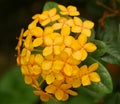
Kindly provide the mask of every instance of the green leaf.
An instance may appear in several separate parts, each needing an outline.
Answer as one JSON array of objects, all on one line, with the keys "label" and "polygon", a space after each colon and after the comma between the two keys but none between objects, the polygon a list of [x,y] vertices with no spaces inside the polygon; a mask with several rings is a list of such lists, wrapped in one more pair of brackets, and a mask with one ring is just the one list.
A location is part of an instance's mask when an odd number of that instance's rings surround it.
[{"label": "green leaf", "polygon": [[98,40],[94,40],[93,43],[97,46],[97,50],[95,52],[91,53],[92,56],[96,58],[97,57],[103,56],[107,51],[108,49],[107,45],[102,41]]},{"label": "green leaf", "polygon": [[[103,65],[99,62],[93,58],[92,57],[88,57],[85,62],[84,64],[90,65],[97,62],[99,65],[99,69],[98,67],[97,71],[100,76],[101,80],[101,82],[95,83],[93,83],[89,86],[84,87],[84,91],[87,92],[87,93],[95,98],[98,97],[99,98],[105,95],[106,94],[111,93],[113,88],[111,77],[109,73]],[[83,90],[83,87],[82,88]]]},{"label": "green leaf", "polygon": [[58,4],[59,3],[51,2],[46,2],[43,8],[43,11],[53,9],[51,8],[56,8],[57,10],[58,11],[59,11]]},{"label": "green leaf", "polygon": [[99,39],[105,42],[108,48],[107,54],[102,58],[102,60],[112,64],[120,64],[120,40],[119,42],[120,38],[120,35],[119,22],[118,22],[113,18],[108,18],[110,19],[106,19],[105,23],[105,27],[104,31],[103,29],[99,27],[98,32],[98,39]]},{"label": "green leaf", "polygon": [[120,104],[120,93],[118,92],[116,93],[111,95],[107,97],[107,100],[106,98],[104,104]]},{"label": "green leaf", "polygon": [[59,101],[50,100],[47,102],[42,102],[42,104],[65,104],[65,102]]},{"label": "green leaf", "polygon": [[117,48],[115,44],[108,44],[108,49],[107,53],[102,59],[102,60],[107,62],[111,64],[120,64],[120,47]]},{"label": "green leaf", "polygon": [[[95,104],[95,101],[88,95],[82,91],[79,91],[79,95],[74,97],[71,97],[70,100],[69,99],[67,104],[82,104],[80,103],[85,104]],[[66,103],[65,102],[65,104],[66,104]]]},{"label": "green leaf", "polygon": [[12,69],[9,71],[4,75],[0,78],[0,104],[34,104],[32,103],[36,104],[35,103],[38,99],[38,97],[34,95],[32,91],[32,87],[28,85],[25,84],[24,81],[23,77],[20,71],[20,68],[18,67],[14,67],[16,68]]}]

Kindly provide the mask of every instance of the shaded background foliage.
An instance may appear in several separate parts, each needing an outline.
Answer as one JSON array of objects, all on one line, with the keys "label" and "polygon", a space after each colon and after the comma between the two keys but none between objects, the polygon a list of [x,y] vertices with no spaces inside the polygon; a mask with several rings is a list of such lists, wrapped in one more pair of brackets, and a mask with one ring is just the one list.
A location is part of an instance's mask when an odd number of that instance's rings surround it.
[{"label": "shaded background foliage", "polygon": [[[119,104],[120,102],[120,50],[120,44],[120,40],[119,42],[120,37],[120,29],[119,25],[120,21],[119,16],[111,16],[106,19],[105,20],[105,24],[106,28],[104,29],[103,29],[98,21],[103,15],[103,13],[107,10],[96,4],[96,1],[99,1],[103,3],[109,7],[113,9],[110,2],[113,0],[16,0],[0,0],[0,90],[0,100],[0,104],[8,104],[8,102],[12,104],[37,104],[37,100],[38,98],[32,94],[31,89],[31,88],[24,84],[24,82],[21,75],[20,74],[19,68],[15,68],[13,69],[14,66],[16,66],[15,47],[17,43],[16,37],[18,37],[20,33],[21,28],[27,28],[28,24],[32,21],[31,17],[35,14],[37,13],[41,13],[42,9],[44,5],[47,1],[54,1],[58,3],[62,4],[66,6],[71,4],[77,6],[77,7],[80,12],[82,17],[92,20],[95,24],[96,38],[105,42],[108,47],[108,52],[101,58],[106,62],[112,63],[106,66],[108,68],[113,80],[114,85],[114,89],[112,94],[105,96],[105,102],[103,98],[100,102],[102,104],[104,101],[104,104]],[[117,8],[118,6],[120,9],[120,0],[116,0],[117,4]],[[7,100],[4,100],[5,97],[10,99]],[[23,103],[22,100],[27,101]],[[84,100],[84,104],[89,104],[85,102]],[[28,100],[31,98],[30,102]],[[119,34],[119,35],[116,36],[116,34]],[[11,99],[14,99],[13,102]],[[115,51],[111,51],[111,49],[113,50]],[[83,99],[85,98],[81,98],[81,100]],[[87,99],[90,100],[91,102],[91,99]],[[23,97],[26,96],[26,98]],[[109,34],[107,35],[104,34]]]}]

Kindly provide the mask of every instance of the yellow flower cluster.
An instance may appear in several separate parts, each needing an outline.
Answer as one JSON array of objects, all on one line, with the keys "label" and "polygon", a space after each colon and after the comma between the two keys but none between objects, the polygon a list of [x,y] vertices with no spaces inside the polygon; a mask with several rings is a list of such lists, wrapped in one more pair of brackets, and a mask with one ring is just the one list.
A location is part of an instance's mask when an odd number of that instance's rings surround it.
[{"label": "yellow flower cluster", "polygon": [[[67,8],[62,5],[58,5],[59,10],[60,8],[60,13],[54,8],[45,11],[41,14],[37,14],[32,17],[34,21],[30,23],[27,30],[25,31],[22,29],[16,49],[18,51],[17,62],[21,67],[21,71],[24,76],[25,83],[27,84],[31,84],[37,90],[33,92],[39,96],[41,100],[46,101],[48,101],[50,97],[51,98],[55,100],[59,100],[66,101],[69,97],[69,95],[77,96],[77,92],[76,92],[70,89],[73,88],[77,88],[81,86],[86,86],[91,84],[91,82],[98,82],[100,81],[100,77],[97,72],[95,72],[98,68],[98,63],[94,63],[90,66],[84,65],[80,67],[79,68],[80,63],[86,59],[88,55],[89,52],[94,52],[97,48],[95,44],[91,42],[88,42],[88,37],[92,36],[91,35],[91,29],[93,28],[94,24],[94,23],[88,20],[83,21],[83,20],[76,16],[80,15],[80,13],[78,12],[76,7],[72,6],[68,6]],[[41,86],[45,83],[46,83],[44,87]]]}]

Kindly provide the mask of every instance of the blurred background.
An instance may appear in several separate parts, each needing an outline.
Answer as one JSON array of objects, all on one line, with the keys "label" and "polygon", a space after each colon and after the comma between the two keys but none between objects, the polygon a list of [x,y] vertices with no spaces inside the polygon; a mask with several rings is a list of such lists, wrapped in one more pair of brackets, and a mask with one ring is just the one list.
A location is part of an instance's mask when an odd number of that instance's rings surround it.
[{"label": "blurred background", "polygon": [[[38,104],[39,102],[39,98],[34,95],[33,94],[31,89],[33,89],[27,85],[24,84],[23,78],[20,72],[19,67],[15,67],[17,66],[16,61],[16,54],[15,47],[17,43],[16,36],[17,38],[20,34],[21,28],[27,29],[28,24],[32,21],[32,16],[37,13],[41,13],[42,9],[44,5],[47,1],[54,1],[58,3],[63,4],[66,6],[71,4],[77,6],[77,7],[80,12],[82,17],[92,20],[94,23],[95,21],[95,28],[99,25],[98,20],[102,17],[103,11],[106,9],[102,8],[96,4],[95,0],[0,0],[0,104]],[[112,65],[107,66],[109,70],[116,79],[116,74],[118,77],[119,72],[119,68],[118,64],[117,66],[112,64]],[[100,1],[109,5],[111,5],[107,2],[111,0],[100,0]]]}]

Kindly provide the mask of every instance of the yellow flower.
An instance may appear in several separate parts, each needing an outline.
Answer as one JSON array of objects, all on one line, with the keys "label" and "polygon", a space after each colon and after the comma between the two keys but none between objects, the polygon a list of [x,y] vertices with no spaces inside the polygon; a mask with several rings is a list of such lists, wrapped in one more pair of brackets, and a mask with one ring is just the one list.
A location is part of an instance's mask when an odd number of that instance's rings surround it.
[{"label": "yellow flower", "polygon": [[[41,64],[43,60],[43,57],[39,54],[36,55],[32,54],[31,56],[30,54],[27,64],[23,61],[22,60],[23,66],[22,64],[21,71],[23,75],[25,75],[24,79],[26,84],[33,84],[33,81],[36,81],[41,73]],[[39,58],[41,59],[38,59]]]},{"label": "yellow flower", "polygon": [[[79,88],[81,85],[86,86],[91,84],[91,82],[98,82],[101,80],[100,77],[97,72],[95,72],[98,68],[98,63],[95,63],[87,67],[87,65],[83,65],[83,66],[79,68],[81,61],[83,61],[87,58],[88,54],[88,52],[94,52],[97,48],[94,43],[88,42],[87,43],[87,39],[91,34],[91,29],[93,28],[94,24],[94,23],[88,20],[83,21],[78,17],[74,17],[80,15],[80,13],[78,12],[76,7],[70,5],[70,6],[66,7],[62,5],[57,5],[60,10],[60,15],[56,12],[58,12],[56,8],[53,8],[49,10],[44,11],[40,14],[37,14],[32,17],[33,21],[28,25],[28,28],[24,33],[22,28],[18,43],[16,47],[17,52],[18,50],[17,63],[22,66],[21,67],[21,72],[24,76],[24,80],[26,84],[29,84],[36,89],[35,94],[39,96],[42,101],[48,101],[49,99],[66,101],[67,99],[68,101],[69,95],[77,96],[76,95],[78,94],[74,91],[70,89],[72,88]],[[42,86],[44,82],[46,83],[44,87],[42,87]],[[77,33],[77,36],[74,35]]]},{"label": "yellow flower", "polygon": [[45,60],[44,62],[43,60],[42,67],[42,76],[44,80],[45,80],[47,84],[50,84],[54,82],[54,80],[63,80],[64,79],[64,75],[59,71],[61,71],[64,64],[61,60],[55,60],[53,61],[49,60]]},{"label": "yellow flower", "polygon": [[57,81],[57,80],[52,84],[48,85],[45,89],[46,92],[52,94],[54,94],[57,100],[60,100],[65,101],[69,98],[69,94],[75,96],[78,94],[74,91],[70,90],[71,86],[70,84],[64,84],[63,81]]},{"label": "yellow flower", "polygon": [[23,48],[20,56],[20,64],[22,65],[30,63],[29,62],[30,57],[31,53],[31,51],[25,48]]},{"label": "yellow flower", "polygon": [[40,96],[40,98],[42,101],[47,102],[51,96],[47,93],[41,90],[37,90],[39,91],[34,91],[34,94]]},{"label": "yellow flower", "polygon": [[79,88],[81,85],[81,76],[79,72],[80,71],[78,66],[74,66],[73,69],[74,67],[73,74],[71,77],[66,77],[66,83],[71,84],[72,87],[75,88]]},{"label": "yellow flower", "polygon": [[38,22],[38,19],[36,19],[28,25],[28,29],[32,29],[36,27]]},{"label": "yellow flower", "polygon": [[[29,29],[25,31],[23,35],[23,36],[27,38],[26,39],[25,42],[26,40],[25,45],[30,45],[31,43],[31,47],[34,46],[32,47],[37,47],[43,44],[44,42],[44,37],[47,35],[51,34],[53,32],[53,28],[49,26],[44,28],[44,31],[41,27],[37,26],[37,20],[34,20],[33,22],[29,24],[28,28]],[[32,43],[32,40],[31,42],[32,37],[36,37],[35,38]],[[27,48],[30,46],[25,47]]]},{"label": "yellow flower", "polygon": [[22,29],[20,35],[18,39],[18,43],[15,49],[19,52],[17,53],[20,54],[20,51],[22,44],[23,39],[22,41],[24,29]]},{"label": "yellow flower", "polygon": [[41,17],[40,19],[41,14],[36,14],[31,18],[34,20],[38,21],[40,24],[42,21]]},{"label": "yellow flower", "polygon": [[85,65],[84,64],[81,68],[80,66],[81,81],[82,85],[85,86],[90,85],[92,81],[93,82],[100,82],[101,80],[99,74],[96,72],[95,72],[98,68],[98,63],[95,63],[93,64],[88,67]]},{"label": "yellow flower", "polygon": [[24,76],[24,80],[26,84],[30,84],[33,85],[34,84],[34,80],[35,82],[38,78],[38,76],[26,75]]},{"label": "yellow flower", "polygon": [[85,35],[81,34],[78,38],[78,42],[77,42],[75,47],[74,43],[72,47],[75,49],[75,48],[77,49],[73,52],[72,56],[74,56],[72,57],[78,60],[81,60],[82,61],[86,59],[88,55],[87,51],[88,52],[94,52],[97,48],[93,43],[89,42],[87,44],[87,37]]},{"label": "yellow flower", "polygon": [[62,17],[58,20],[58,23],[54,23],[52,27],[55,29],[53,30],[56,30],[61,29],[65,27],[69,27],[73,26],[73,19],[69,19]]},{"label": "yellow flower", "polygon": [[21,56],[20,55],[22,43],[23,43],[23,38],[22,40],[23,36],[24,29],[22,29],[21,32],[20,37],[19,35],[17,46],[16,45],[15,50],[17,50],[17,55],[18,53],[17,60],[17,64],[20,65],[21,63],[21,58],[20,60]]},{"label": "yellow flower", "polygon": [[66,78],[66,82],[69,84],[71,84],[73,88],[79,88],[81,85],[81,81],[80,77],[79,77],[73,76],[75,77],[72,77],[68,78],[70,77]]},{"label": "yellow flower", "polygon": [[63,40],[62,36],[58,33],[52,33],[51,36],[46,36],[44,42],[46,47],[44,48],[43,53],[44,56],[47,56],[51,54],[59,55],[63,49],[62,45],[63,47],[64,45],[63,44]]},{"label": "yellow flower", "polygon": [[24,44],[25,48],[30,49],[28,50],[32,50],[33,49],[32,36],[30,33],[29,36],[28,34],[25,40],[24,39]]},{"label": "yellow flower", "polygon": [[64,15],[77,16],[81,14],[78,12],[76,7],[75,6],[71,6],[71,5],[66,8],[66,7],[62,5],[58,5],[58,6],[61,11],[60,13],[63,15]]},{"label": "yellow flower", "polygon": [[80,33],[84,34],[89,37],[91,36],[91,30],[89,29],[92,29],[94,25],[94,23],[92,21],[86,20],[83,22],[80,18],[76,17],[74,17],[74,25],[72,26],[72,30],[71,31],[76,33]]},{"label": "yellow flower", "polygon": [[40,17],[41,23],[42,26],[46,26],[46,25],[59,19],[60,17],[57,13],[56,8],[53,8],[47,11],[45,11],[38,17]]},{"label": "yellow flower", "polygon": [[58,59],[56,60],[54,60],[53,65],[53,69],[52,67],[53,72],[57,73],[61,73],[60,72],[64,66],[64,62],[62,60]]},{"label": "yellow flower", "polygon": [[62,72],[63,71],[65,75],[70,76],[73,74],[74,66],[78,65],[80,62],[80,61],[74,59],[70,56],[69,56],[67,52],[63,51],[60,55],[60,59],[61,59],[63,63],[64,61],[64,64],[62,68]]},{"label": "yellow flower", "polygon": [[[65,27],[61,29],[61,35],[63,38],[63,43],[66,47],[64,48],[68,49],[69,46],[69,50],[68,55],[70,52],[72,43],[73,43],[74,40],[75,42],[75,38],[71,36],[70,35],[70,27]],[[66,53],[68,51],[67,49]]]},{"label": "yellow flower", "polygon": [[45,27],[44,32],[43,29],[39,27],[36,27],[30,30],[30,31],[32,35],[36,37],[33,42],[33,47],[37,47],[42,45],[43,43],[44,45],[44,40],[45,36],[49,35],[53,32],[53,28],[51,27]]}]

